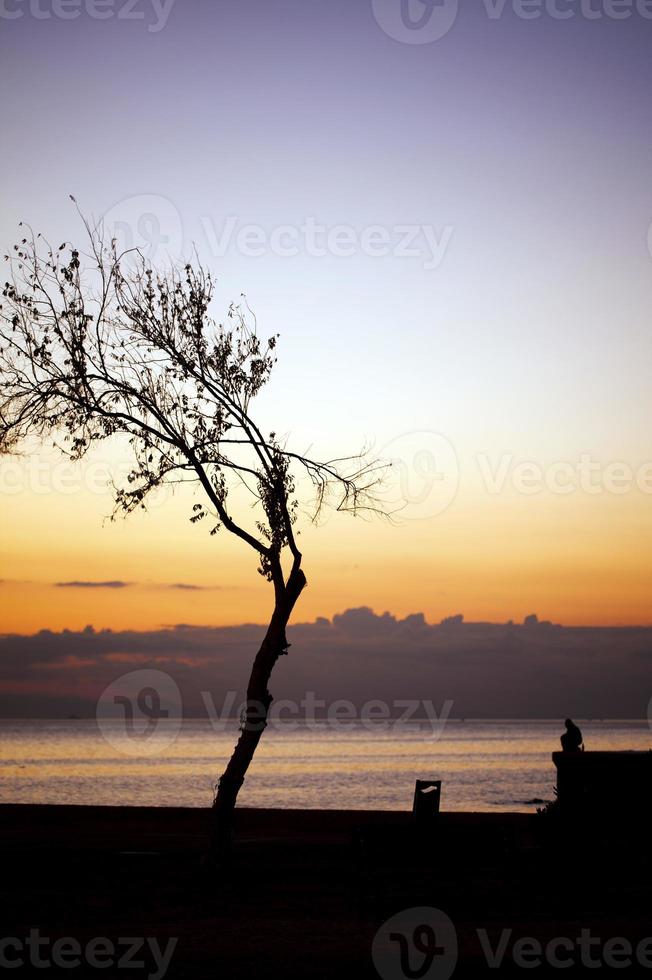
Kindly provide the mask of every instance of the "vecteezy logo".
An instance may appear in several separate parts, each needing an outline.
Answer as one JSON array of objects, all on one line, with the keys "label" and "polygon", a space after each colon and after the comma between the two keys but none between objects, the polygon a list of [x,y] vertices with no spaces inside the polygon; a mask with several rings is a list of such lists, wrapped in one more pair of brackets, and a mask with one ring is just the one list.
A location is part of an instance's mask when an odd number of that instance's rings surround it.
[{"label": "vecteezy logo", "polygon": [[454,971],[457,961],[457,934],[451,919],[442,911],[429,907],[418,907],[402,911],[387,920],[376,933],[372,947],[372,957],[374,965],[382,980],[448,980]]},{"label": "vecteezy logo", "polygon": [[181,728],[182,716],[182,701],[180,691],[172,677],[163,671],[144,669],[126,673],[111,683],[104,691],[98,701],[96,713],[99,728],[104,738],[115,748],[125,755],[151,755],[160,752],[175,741]]},{"label": "vecteezy logo", "polygon": [[179,259],[183,250],[183,225],[180,213],[174,204],[163,196],[148,194],[126,198],[116,204],[102,216],[107,240],[115,239],[118,254],[136,249],[148,263],[163,258]]},{"label": "vecteezy logo", "polygon": [[377,23],[388,36],[400,42],[410,44],[426,44],[439,40],[451,30],[457,17],[459,0],[372,0],[372,10]]},{"label": "vecteezy logo", "polygon": [[388,509],[393,512],[398,520],[412,520],[427,519],[443,513],[455,498],[459,483],[459,470],[456,452],[450,441],[442,434],[426,431],[417,431],[397,436],[380,451],[380,458],[391,464],[386,481],[388,486]]}]

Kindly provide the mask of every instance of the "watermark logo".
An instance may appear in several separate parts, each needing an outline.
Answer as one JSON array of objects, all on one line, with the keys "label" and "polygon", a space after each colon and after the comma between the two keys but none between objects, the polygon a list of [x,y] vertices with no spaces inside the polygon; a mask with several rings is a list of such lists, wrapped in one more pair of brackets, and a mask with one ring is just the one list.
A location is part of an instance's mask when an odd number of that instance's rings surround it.
[{"label": "watermark logo", "polygon": [[175,0],[0,0],[0,19],[9,20],[17,20],[27,16],[39,21],[53,19],[66,21],[75,20],[81,16],[85,16],[93,20],[102,21],[114,19],[145,24],[148,33],[157,33],[164,29],[168,21]]},{"label": "watermark logo", "polygon": [[[324,729],[343,735],[356,731],[375,733],[411,732],[435,743],[443,738],[454,704],[452,699],[445,700],[438,706],[429,699],[368,700],[359,706],[347,699],[327,700],[308,690],[300,700],[282,699],[273,701],[271,708],[255,700],[239,700],[237,691],[229,689],[218,702],[211,691],[201,691],[201,698],[213,732],[225,732],[238,722],[242,724],[246,721],[249,730],[262,732],[265,728],[286,734],[301,731],[322,733]],[[162,670],[142,669],[123,674],[105,689],[98,700],[96,715],[100,732],[107,741],[122,754],[134,757],[151,756],[165,751],[178,737],[183,722],[181,693],[174,679]]]},{"label": "watermark logo", "polygon": [[424,520],[440,515],[450,506],[457,494],[459,483],[459,466],[456,452],[451,442],[442,434],[430,431],[416,431],[398,436],[381,450],[380,457],[391,464],[388,477],[388,505],[399,520]]},{"label": "watermark logo", "polygon": [[[470,946],[476,946],[473,955],[474,962],[484,962],[490,970],[528,970],[554,968],[606,969],[642,968],[649,970],[652,966],[652,936],[633,941],[624,936],[601,937],[586,927],[579,928],[574,935],[554,936],[545,941],[532,936],[516,934],[513,928],[489,929],[477,927],[468,939]],[[404,980],[409,977],[424,980],[448,980],[456,968],[458,957],[457,933],[454,924],[446,914],[435,908],[422,907],[407,909],[394,915],[380,927],[372,943],[372,960],[382,980]]]},{"label": "watermark logo", "polygon": [[283,224],[268,228],[260,224],[244,223],[235,215],[228,216],[220,226],[207,214],[199,218],[209,252],[218,259],[233,251],[246,258],[256,259],[265,256],[290,259],[299,257],[349,259],[359,256],[375,259],[391,258],[418,260],[427,272],[440,268],[448,250],[455,230],[451,224],[436,227],[431,224],[372,224],[360,228],[347,223],[329,225],[320,221],[314,216],[308,216],[300,224]]},{"label": "watermark logo", "polygon": [[170,675],[162,671],[151,669],[143,669],[126,673],[111,683],[103,692],[98,701],[96,713],[99,728],[107,742],[123,754],[133,756],[152,755],[163,751],[177,739],[182,723],[182,697],[178,686]]},{"label": "watermark logo", "polygon": [[[482,492],[491,497],[515,495],[526,497],[549,495],[560,497],[576,495],[625,497],[635,495],[652,496],[652,460],[602,460],[587,451],[574,458],[541,462],[534,459],[523,459],[513,453],[491,454],[478,452],[469,457],[464,479],[474,476]],[[427,519],[444,512],[456,497],[461,481],[456,450],[443,434],[419,431],[398,436],[385,445],[378,455],[391,465],[385,481],[384,501],[398,519]],[[113,495],[116,487],[130,486],[134,463],[116,460],[96,449],[78,461],[48,453],[8,457],[0,464],[0,496],[19,496],[26,492],[40,497],[54,495],[70,497],[82,493],[105,497]],[[147,510],[166,504],[173,492],[170,484],[165,482],[148,493]]]},{"label": "watermark logo", "polygon": [[[228,215],[221,223],[208,214],[199,215],[201,249],[216,258],[222,258],[231,253],[250,259],[269,257],[292,259],[302,257],[311,259],[332,258],[343,260],[364,257],[374,259],[406,259],[419,262],[425,271],[435,271],[441,266],[449,250],[455,227],[450,224],[403,223],[357,226],[350,223],[328,224],[310,215],[300,222],[270,226],[246,221],[237,215]],[[178,259],[184,251],[186,236],[183,219],[176,205],[164,196],[152,194],[129,196],[111,207],[103,217],[106,239],[115,238],[118,253],[128,253],[135,249],[150,263],[168,258]]]},{"label": "watermark logo", "polygon": [[[39,496],[57,495],[70,496],[83,493],[104,497],[115,494],[115,487],[128,487],[134,464],[113,459],[96,452],[77,461],[66,458],[53,458],[52,454],[5,457],[0,466],[0,496],[19,496],[26,492]],[[163,483],[148,494],[147,505],[149,511],[169,500],[172,490],[169,484]]]},{"label": "watermark logo", "polygon": [[559,460],[543,465],[533,460],[517,460],[511,453],[503,454],[495,460],[482,453],[476,455],[475,460],[486,493],[495,496],[508,491],[527,496],[548,493],[561,496],[583,493],[590,496],[605,495],[623,496],[636,491],[645,494],[652,494],[652,461],[646,461],[635,467],[622,460],[612,460],[606,463],[594,459],[590,453],[581,453],[577,460]]},{"label": "watermark logo", "polygon": [[107,968],[120,969],[139,969],[150,980],[164,980],[178,941],[177,937],[170,938],[163,947],[155,937],[139,937],[119,938],[117,943],[104,936],[94,937],[83,943],[74,937],[63,937],[54,940],[41,934],[36,927],[25,937],[5,937],[0,939],[0,969],[7,970],[28,966],[38,969],[83,969],[103,970]]},{"label": "watermark logo", "polygon": [[452,699],[444,700],[439,709],[430,699],[395,699],[391,702],[378,699],[367,701],[359,707],[347,698],[330,701],[318,697],[314,691],[307,691],[300,700],[286,699],[274,700],[268,713],[265,705],[255,701],[237,703],[237,692],[230,690],[218,707],[211,692],[202,691],[201,695],[213,731],[225,731],[233,717],[243,718],[247,715],[249,730],[262,730],[267,727],[287,733],[302,730],[321,732],[325,726],[331,731],[345,734],[354,730],[388,733],[395,730],[424,732],[427,738],[437,741],[442,738],[454,704]]},{"label": "watermark logo", "polygon": [[374,18],[385,34],[397,41],[408,44],[428,44],[443,38],[451,29],[457,19],[459,0],[372,0],[372,7]]},{"label": "watermark logo", "polygon": [[458,956],[457,933],[452,921],[443,911],[431,907],[414,907],[400,912],[388,919],[376,933],[372,946],[372,959],[377,972],[383,980],[449,980],[455,970]]},{"label": "watermark logo", "polygon": [[476,929],[476,937],[482,954],[488,967],[496,970],[514,967],[529,971],[548,967],[561,970],[574,967],[582,970],[635,968],[640,967],[648,969],[652,966],[652,937],[646,937],[635,944],[623,936],[611,937],[605,940],[593,934],[590,928],[581,928],[576,936],[556,936],[544,943],[535,937],[527,936],[515,937],[512,928],[501,929],[499,936],[491,937],[487,929]]},{"label": "watermark logo", "polygon": [[139,252],[147,263],[169,259],[178,260],[182,254],[184,245],[184,234],[182,217],[176,206],[164,196],[151,194],[142,194],[128,197],[115,204],[102,216],[106,240],[115,239],[118,255],[133,250]]},{"label": "watermark logo", "polygon": [[[643,20],[652,20],[652,0],[482,0],[483,12],[489,21],[500,21],[506,13],[524,21],[535,21],[545,17],[551,20],[563,22],[577,18],[590,22],[605,20],[624,21],[636,16]],[[397,41],[407,44],[428,44],[439,40],[448,34],[456,22],[460,0],[371,0],[374,18],[385,34]]]}]

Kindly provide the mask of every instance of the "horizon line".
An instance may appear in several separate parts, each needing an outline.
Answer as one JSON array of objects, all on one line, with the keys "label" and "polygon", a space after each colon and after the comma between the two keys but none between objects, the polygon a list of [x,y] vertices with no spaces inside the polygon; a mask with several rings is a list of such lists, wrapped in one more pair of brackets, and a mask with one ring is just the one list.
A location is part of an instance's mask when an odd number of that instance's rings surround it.
[{"label": "horizon line", "polygon": [[[404,624],[410,620],[422,620],[424,626],[431,629],[438,628],[453,630],[465,627],[503,627],[527,629],[546,628],[575,630],[652,629],[652,623],[603,623],[567,624],[539,618],[537,614],[529,614],[518,622],[512,619],[496,621],[492,620],[466,620],[461,613],[444,617],[437,622],[429,622],[423,612],[410,613],[401,618],[387,610],[377,614],[370,606],[357,606],[348,608],[329,617],[318,614],[312,621],[304,620],[288,624],[288,629],[310,626],[336,625],[334,621],[351,613],[366,612],[374,619],[381,620],[387,617],[397,625]],[[62,627],[58,630],[46,627],[30,632],[7,631],[0,629],[0,640],[12,637],[35,637],[46,632],[55,635],[71,634],[132,633],[140,634],[157,632],[254,628],[266,629],[268,624],[264,622],[243,621],[238,623],[213,624],[205,623],[163,623],[148,628],[99,626],[89,624],[78,628]]]}]

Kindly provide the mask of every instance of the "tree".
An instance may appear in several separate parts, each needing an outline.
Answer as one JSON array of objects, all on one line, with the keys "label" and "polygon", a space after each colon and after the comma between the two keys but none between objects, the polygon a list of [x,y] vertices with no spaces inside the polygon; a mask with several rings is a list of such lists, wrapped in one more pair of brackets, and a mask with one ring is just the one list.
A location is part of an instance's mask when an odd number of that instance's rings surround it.
[{"label": "tree", "polygon": [[[211,516],[211,535],[224,528],[256,552],[259,573],[273,586],[273,610],[248,681],[246,706],[236,747],[218,783],[214,804],[214,845],[220,852],[230,844],[235,801],[267,722],[272,698],[268,682],[278,658],[288,652],[286,626],[306,583],[294,525],[298,514],[296,482],[298,472],[310,477],[314,518],[326,503],[350,512],[373,508],[380,468],[364,455],[321,462],[291,450],[273,431],[266,435],[251,414],[252,401],[269,379],[275,360],[277,334],[263,343],[256,332],[256,323],[246,303],[229,306],[227,326],[214,322],[209,311],[214,289],[213,278],[197,261],[155,272],[138,251],[118,253],[115,239],[107,245],[102,228],[83,220],[88,246],[86,256],[67,242],[55,249],[31,230],[7,257],[11,271],[0,308],[0,452],[18,452],[30,438],[62,440],[62,449],[75,461],[100,441],[121,435],[129,440],[134,463],[125,485],[115,487],[115,515],[146,507],[150,492],[165,483],[193,482],[203,499],[193,505],[192,522]],[[253,496],[258,513],[251,527],[235,516],[228,496],[238,484]]]}]

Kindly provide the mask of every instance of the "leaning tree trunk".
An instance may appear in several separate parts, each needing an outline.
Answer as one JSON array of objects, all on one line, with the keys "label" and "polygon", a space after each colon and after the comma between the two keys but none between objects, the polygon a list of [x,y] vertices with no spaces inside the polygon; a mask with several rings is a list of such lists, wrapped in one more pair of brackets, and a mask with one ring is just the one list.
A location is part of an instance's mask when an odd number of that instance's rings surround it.
[{"label": "leaning tree trunk", "polygon": [[265,636],[254,661],[247,688],[246,708],[240,735],[232,755],[219,781],[212,812],[211,855],[214,861],[222,861],[231,850],[234,811],[238,794],[267,723],[270,708],[273,699],[268,687],[271,674],[279,657],[287,652],[286,627],[295,604],[306,584],[306,577],[298,567],[290,574],[287,584],[277,591],[274,610]]}]

